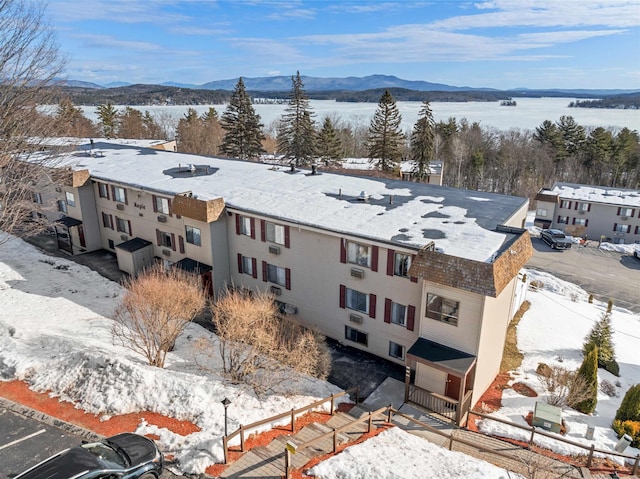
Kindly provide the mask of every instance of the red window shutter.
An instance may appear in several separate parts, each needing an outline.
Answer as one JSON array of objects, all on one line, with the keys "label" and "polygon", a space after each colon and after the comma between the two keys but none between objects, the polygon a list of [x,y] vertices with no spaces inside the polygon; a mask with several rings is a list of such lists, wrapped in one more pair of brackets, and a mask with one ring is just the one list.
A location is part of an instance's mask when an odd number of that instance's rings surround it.
[{"label": "red window shutter", "polygon": [[267,265],[266,261],[262,261],[262,278],[264,282],[267,282]]},{"label": "red window shutter", "polygon": [[631,213],[630,217],[634,218],[632,217],[634,217],[635,210],[633,209],[632,208]]},{"label": "red window shutter", "polygon": [[410,279],[411,282],[416,283],[418,282],[418,278],[416,277],[411,276]]},{"label": "red window shutter", "polygon": [[575,225],[576,218],[574,217],[572,220],[572,224]]},{"label": "red window shutter", "polygon": [[394,250],[388,248],[387,253],[387,269],[386,274],[390,276],[393,276],[394,272],[394,264],[395,254]]},{"label": "red window shutter", "polygon": [[176,251],[176,247],[175,234],[173,233],[171,233],[171,238],[172,250],[175,251]]},{"label": "red window shutter", "polygon": [[133,236],[132,228],[131,225],[131,221],[129,220],[127,220],[128,226],[128,234],[132,236]]},{"label": "red window shutter", "polygon": [[340,262],[342,263],[346,263],[347,255],[346,245],[344,239],[340,239]]},{"label": "red window shutter", "polygon": [[184,238],[181,236],[178,237],[179,243],[179,252],[181,253],[185,253],[185,251]]},{"label": "red window shutter", "polygon": [[290,290],[291,288],[291,272],[290,268],[285,268],[285,286],[287,290]]},{"label": "red window shutter", "polygon": [[638,234],[640,230],[640,226],[636,226],[635,229],[635,234]]},{"label": "red window shutter", "polygon": [[153,209],[154,213],[156,213],[158,212],[157,207],[157,197],[156,195],[152,195]]},{"label": "red window shutter", "polygon": [[250,218],[251,238],[254,239],[255,239],[256,235],[255,228],[255,218]]},{"label": "red window shutter", "polygon": [[561,220],[561,216],[559,214],[557,221],[559,224]]},{"label": "red window shutter", "polygon": [[631,225],[627,225],[627,233],[630,233],[631,229]]},{"label": "red window shutter", "polygon": [[111,185],[111,190],[113,201],[115,201],[116,197],[115,190],[115,186],[113,185]]},{"label": "red window shutter", "polygon": [[410,305],[408,306],[407,315],[407,329],[410,331],[414,331],[415,323],[415,306]]},{"label": "red window shutter", "polygon": [[257,262],[256,258],[252,258],[252,276],[255,280],[256,279],[258,275],[257,270]]},{"label": "red window shutter", "polygon": [[262,243],[266,241],[266,224],[265,220],[260,220],[261,239]]},{"label": "red window shutter", "polygon": [[585,227],[587,227],[589,222],[589,219],[586,219],[585,222]]},{"label": "red window shutter", "polygon": [[392,303],[391,299],[385,298],[385,302],[384,323],[390,323],[391,321],[391,311]]},{"label": "red window shutter", "polygon": [[114,220],[113,215],[110,214],[109,216],[110,220],[110,228],[113,229],[114,229]]},{"label": "red window shutter", "polygon": [[587,212],[590,212],[591,210],[591,204],[589,203],[588,205]]},{"label": "red window shutter", "polygon": [[346,288],[344,285],[340,285],[340,289],[339,306],[344,309],[346,306]]},{"label": "red window shutter", "polygon": [[379,250],[378,246],[374,245],[373,244],[372,249],[371,270],[375,272],[379,271],[378,270],[378,262]]},{"label": "red window shutter", "polygon": [[618,207],[617,210],[617,215],[620,216],[621,211],[621,207]]},{"label": "red window shutter", "polygon": [[285,248],[290,248],[290,228],[288,225],[284,227],[284,234]]},{"label": "red window shutter", "polygon": [[580,203],[576,202],[574,208],[576,211],[578,208],[578,204]]},{"label": "red window shutter", "polygon": [[241,230],[240,225],[241,218],[240,215],[236,214],[235,216],[236,234],[239,235],[241,234]]},{"label": "red window shutter", "polygon": [[162,245],[162,238],[160,230],[156,229],[157,245],[160,246]]},{"label": "red window shutter", "polygon": [[243,265],[242,259],[242,255],[239,253],[238,252],[237,257],[238,270],[241,274],[243,273],[243,269],[242,265]]},{"label": "red window shutter", "polygon": [[615,232],[617,229],[617,223],[614,223],[613,231]]},{"label": "red window shutter", "polygon": [[375,319],[376,315],[376,295],[374,294],[370,294],[369,297],[369,317]]},{"label": "red window shutter", "polygon": [[127,190],[126,188],[123,188],[124,194],[124,201],[125,199],[124,203],[127,205],[128,205],[128,201]]},{"label": "red window shutter", "polygon": [[107,226],[106,213],[102,212],[101,215],[102,215],[103,225],[105,227]]},{"label": "red window shutter", "polygon": [[172,203],[171,199],[168,199],[169,216],[172,216]]}]

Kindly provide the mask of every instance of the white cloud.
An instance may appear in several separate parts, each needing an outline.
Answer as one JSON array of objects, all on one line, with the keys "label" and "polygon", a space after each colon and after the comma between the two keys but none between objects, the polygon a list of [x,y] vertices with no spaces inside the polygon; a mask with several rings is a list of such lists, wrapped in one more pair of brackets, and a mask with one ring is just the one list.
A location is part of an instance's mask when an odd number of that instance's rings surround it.
[{"label": "white cloud", "polygon": [[134,0],[84,0],[80,3],[76,0],[54,0],[49,3],[48,8],[49,12],[57,22],[63,23],[76,21],[101,20],[123,23],[147,23],[170,24],[191,20],[190,17],[172,12],[165,11],[162,7],[182,3],[180,0],[152,0],[154,2]]}]

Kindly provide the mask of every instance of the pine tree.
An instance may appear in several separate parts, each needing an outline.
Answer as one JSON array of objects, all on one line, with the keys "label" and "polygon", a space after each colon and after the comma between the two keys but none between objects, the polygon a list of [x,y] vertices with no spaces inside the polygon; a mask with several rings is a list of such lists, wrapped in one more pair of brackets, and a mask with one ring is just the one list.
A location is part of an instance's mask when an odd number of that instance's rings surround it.
[{"label": "pine tree", "polygon": [[124,138],[141,139],[146,137],[146,133],[143,118],[142,112],[127,105],[124,112],[119,117],[117,128],[117,137]]},{"label": "pine tree", "polygon": [[601,318],[594,326],[586,338],[583,347],[583,353],[586,354],[595,347],[597,347],[598,353],[598,367],[605,368],[610,363],[615,360],[615,354],[614,345],[612,341],[611,318],[611,312],[606,312],[602,314]]},{"label": "pine tree", "polygon": [[85,137],[95,136],[97,132],[96,128],[92,121],[85,117],[81,108],[74,106],[70,99],[64,98],[58,105],[55,115],[56,124],[59,129],[58,133],[64,136]]},{"label": "pine tree", "polygon": [[577,373],[579,376],[583,377],[588,386],[589,390],[588,398],[579,402],[573,406],[575,409],[585,414],[590,414],[594,412],[597,404],[598,384],[597,370],[598,368],[598,349],[595,345],[586,355]]},{"label": "pine tree", "polygon": [[262,142],[265,138],[262,130],[263,126],[260,122],[260,115],[256,114],[246,89],[242,78],[240,77],[234,89],[228,106],[222,116],[221,124],[225,132],[221,149],[227,156],[244,159],[257,157],[264,152]]},{"label": "pine tree", "polygon": [[428,177],[430,172],[429,165],[433,157],[433,153],[435,140],[435,121],[428,101],[424,101],[417,121],[413,129],[410,140],[411,158],[413,162],[412,174],[418,181],[423,181]]},{"label": "pine tree", "polygon": [[615,419],[622,421],[640,421],[640,384],[636,384],[627,391],[616,413]]},{"label": "pine tree", "polygon": [[387,172],[392,171],[401,158],[401,148],[404,137],[400,129],[401,117],[394,99],[388,90],[386,89],[379,102],[375,113],[370,125],[368,142],[368,146],[370,163],[380,170]]},{"label": "pine tree", "polygon": [[110,138],[114,137],[117,130],[118,124],[118,119],[119,115],[117,111],[111,103],[112,102],[107,102],[106,104],[102,104],[97,107],[97,114],[100,124],[102,131],[106,138]]},{"label": "pine tree", "polygon": [[298,71],[292,79],[292,88],[289,101],[280,122],[278,129],[278,136],[277,140],[280,153],[284,154],[286,159],[294,160],[296,165],[312,163],[315,153],[315,129],[313,119],[313,114],[310,109],[309,100],[304,90],[304,84]]},{"label": "pine tree", "polygon": [[320,131],[317,138],[317,154],[324,166],[340,166],[339,161],[343,158],[341,141],[333,124],[329,117],[325,117]]}]

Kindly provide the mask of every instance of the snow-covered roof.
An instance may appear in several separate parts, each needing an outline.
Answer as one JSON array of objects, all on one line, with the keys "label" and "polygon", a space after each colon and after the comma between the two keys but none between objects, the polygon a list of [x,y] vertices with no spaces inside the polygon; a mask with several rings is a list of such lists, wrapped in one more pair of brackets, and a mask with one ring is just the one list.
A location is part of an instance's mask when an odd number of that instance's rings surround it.
[{"label": "snow-covered roof", "polygon": [[621,206],[640,207],[640,190],[626,189],[603,186],[594,186],[568,183],[556,182],[550,190],[545,190],[544,195],[557,196],[562,199],[587,202],[608,204]]},{"label": "snow-covered roof", "polygon": [[[457,189],[426,184],[322,172],[313,176],[309,170],[297,170],[293,173],[286,167],[243,161],[191,155],[144,148],[119,141],[94,140],[93,155],[88,154],[86,143],[79,146],[79,151],[67,155],[62,162],[76,169],[88,169],[93,178],[122,183],[133,187],[175,195],[190,192],[200,200],[223,199],[227,207],[340,233],[416,249],[434,241],[438,249],[447,254],[484,262],[491,261],[510,234],[494,231],[496,226],[505,222],[527,202],[524,198]],[[187,174],[187,165],[195,165],[207,174]],[[184,174],[175,174],[180,165]]]}]

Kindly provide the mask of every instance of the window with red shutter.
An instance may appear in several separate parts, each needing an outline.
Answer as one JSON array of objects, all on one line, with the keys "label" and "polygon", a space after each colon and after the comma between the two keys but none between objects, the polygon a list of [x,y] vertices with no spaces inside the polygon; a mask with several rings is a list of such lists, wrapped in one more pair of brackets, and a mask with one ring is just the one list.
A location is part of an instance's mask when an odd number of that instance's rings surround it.
[{"label": "window with red shutter", "polygon": [[181,253],[185,253],[185,251],[184,238],[181,236],[178,237],[179,247],[179,252]]},{"label": "window with red shutter", "polygon": [[290,268],[285,268],[285,288],[288,290],[292,289],[291,288],[291,272]]},{"label": "window with red shutter", "polygon": [[386,323],[390,323],[391,321],[391,311],[392,303],[391,299],[387,298],[385,299],[385,303],[384,322]]},{"label": "window with red shutter", "polygon": [[342,285],[340,285],[340,289],[339,304],[340,308],[346,309],[346,286]]},{"label": "window with red shutter", "polygon": [[267,282],[267,263],[266,261],[262,261],[262,280],[265,282]]},{"label": "window with red shutter", "polygon": [[394,250],[388,248],[387,253],[387,263],[386,274],[390,276],[394,276],[394,266],[395,254]]},{"label": "window with red shutter", "polygon": [[262,242],[266,242],[266,224],[265,220],[260,220],[261,239]]},{"label": "window with red shutter", "polygon": [[156,229],[157,245],[160,246],[162,245],[162,235],[160,231],[161,230]]},{"label": "window with red shutter", "polygon": [[342,263],[346,263],[347,255],[345,240],[344,239],[340,239],[340,262]]},{"label": "window with red shutter", "polygon": [[243,263],[242,256],[239,252],[237,255],[237,261],[238,269],[239,273],[243,274]]},{"label": "window with red shutter", "polygon": [[287,224],[285,227],[285,248],[290,248],[290,228]]},{"label": "window with red shutter", "polygon": [[253,218],[250,218],[250,224],[251,232],[250,236],[253,240],[256,237],[255,218],[251,217]]},{"label": "window with red shutter", "polygon": [[415,306],[410,305],[408,306],[407,315],[407,329],[410,331],[414,331],[415,323],[415,310],[416,310]]},{"label": "window with red shutter", "polygon": [[158,212],[157,205],[157,197],[156,195],[152,195],[153,210],[155,214],[156,213]]},{"label": "window with red shutter", "polygon": [[371,270],[375,272],[379,271],[378,270],[378,257],[379,255],[378,246],[374,245],[372,247],[371,255],[372,253],[371,264]]},{"label": "window with red shutter", "polygon": [[258,275],[257,270],[257,262],[256,258],[253,258],[251,259],[252,263],[252,277],[256,280]]},{"label": "window with red shutter", "polygon": [[373,319],[375,319],[376,315],[376,295],[374,294],[370,294],[369,297],[369,316]]},{"label": "window with red shutter", "polygon": [[176,247],[175,234],[173,233],[171,233],[171,246],[173,251],[176,251]]}]

